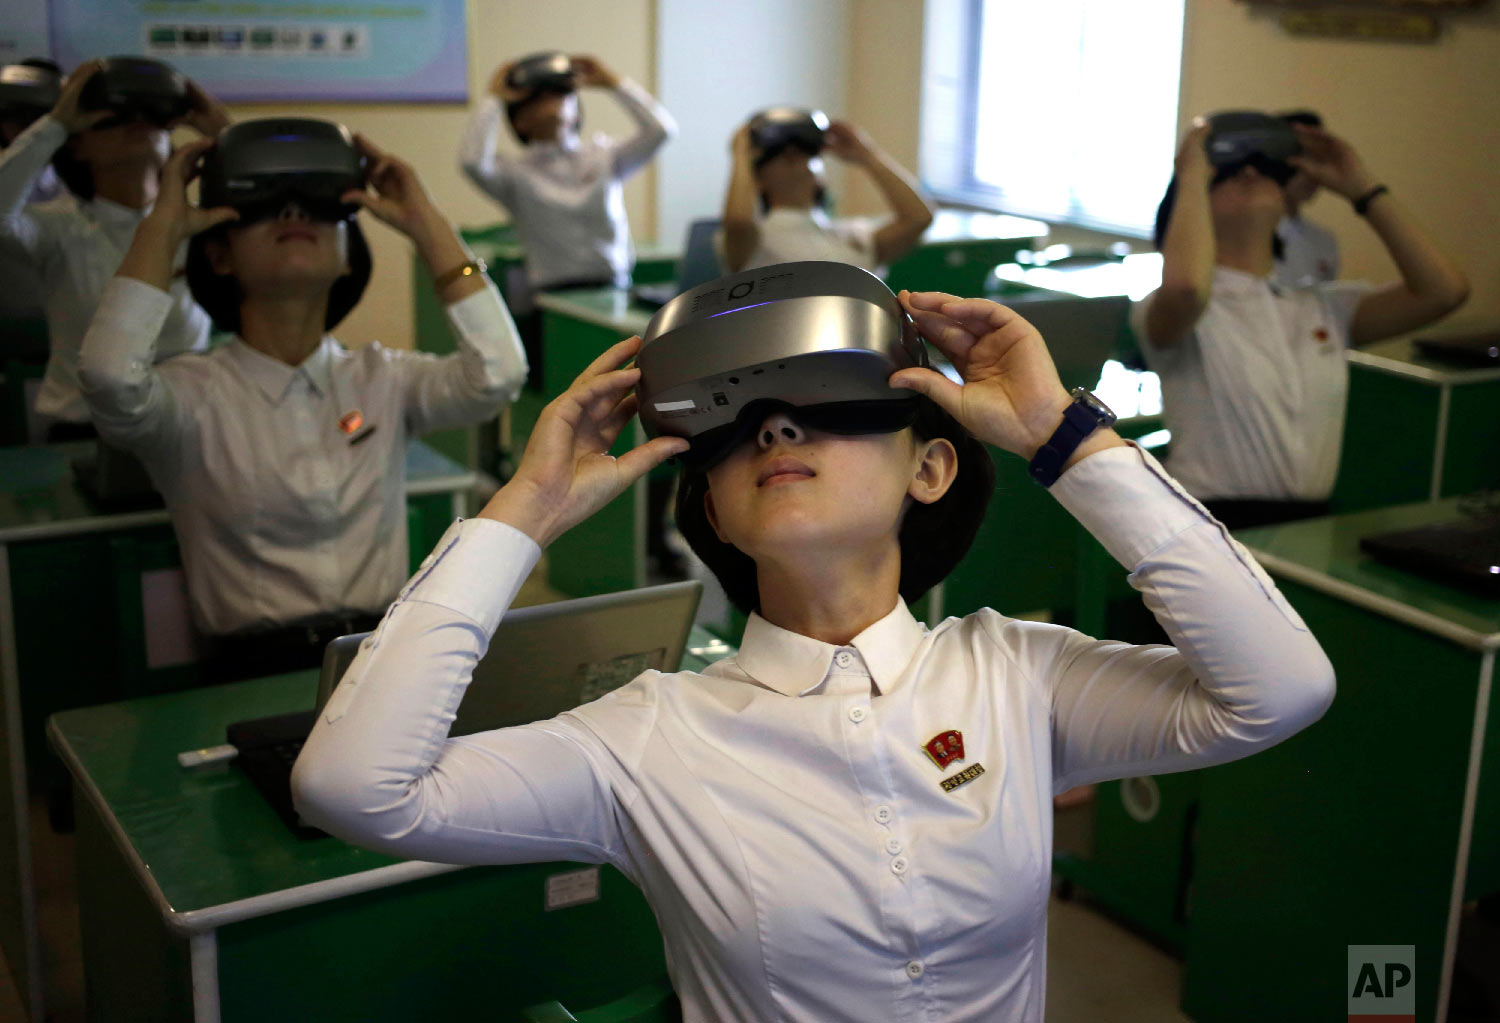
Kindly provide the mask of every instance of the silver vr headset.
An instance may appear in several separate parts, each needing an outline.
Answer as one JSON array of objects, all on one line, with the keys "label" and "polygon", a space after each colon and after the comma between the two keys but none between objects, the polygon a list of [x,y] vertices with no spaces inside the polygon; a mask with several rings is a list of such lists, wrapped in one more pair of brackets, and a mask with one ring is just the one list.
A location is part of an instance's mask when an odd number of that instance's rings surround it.
[{"label": "silver vr headset", "polygon": [[930,364],[918,327],[881,279],[860,268],[838,262],[806,261],[779,264],[730,275],[683,293],[663,306],[650,320],[637,361],[639,415],[647,435],[688,437],[692,446],[680,459],[688,468],[708,469],[751,435],[768,412],[780,407],[807,428],[842,434],[888,433],[911,425],[916,415],[916,396],[888,385],[890,375],[900,369]]}]

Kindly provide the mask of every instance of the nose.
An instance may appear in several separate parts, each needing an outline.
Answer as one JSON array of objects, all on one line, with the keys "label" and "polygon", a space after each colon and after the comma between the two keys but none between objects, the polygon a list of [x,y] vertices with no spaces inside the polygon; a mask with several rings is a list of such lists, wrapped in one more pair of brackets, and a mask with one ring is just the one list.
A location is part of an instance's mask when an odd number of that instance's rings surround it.
[{"label": "nose", "polygon": [[292,222],[305,222],[310,219],[306,211],[296,201],[290,201],[278,213],[277,221]]},{"label": "nose", "polygon": [[757,434],[757,445],[762,450],[768,450],[777,443],[796,444],[804,443],[807,439],[805,430],[784,412],[776,412],[767,416],[763,421]]}]

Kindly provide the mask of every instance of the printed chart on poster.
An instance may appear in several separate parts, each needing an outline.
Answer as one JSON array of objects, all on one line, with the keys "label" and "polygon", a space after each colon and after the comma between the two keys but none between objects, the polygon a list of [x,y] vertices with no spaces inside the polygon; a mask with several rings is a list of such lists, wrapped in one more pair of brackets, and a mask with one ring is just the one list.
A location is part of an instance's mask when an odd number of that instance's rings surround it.
[{"label": "printed chart on poster", "polygon": [[466,97],[465,0],[313,3],[291,0],[49,0],[52,56],[67,69],[95,55],[138,54],[167,61],[222,99],[229,101],[337,100],[366,101],[463,101]]}]

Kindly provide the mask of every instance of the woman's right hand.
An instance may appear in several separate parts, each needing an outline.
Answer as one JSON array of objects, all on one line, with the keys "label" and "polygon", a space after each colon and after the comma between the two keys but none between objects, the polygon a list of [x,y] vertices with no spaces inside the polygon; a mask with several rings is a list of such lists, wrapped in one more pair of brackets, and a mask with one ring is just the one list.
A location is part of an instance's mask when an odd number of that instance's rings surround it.
[{"label": "woman's right hand", "polygon": [[753,145],[749,121],[740,126],[731,139],[731,152],[737,162],[749,163],[752,155]]},{"label": "woman's right hand", "polygon": [[508,83],[508,77],[516,62],[510,61],[501,64],[492,75],[489,84],[489,91],[503,103],[510,104],[525,98],[526,92],[511,87]]},{"label": "woman's right hand", "polygon": [[639,368],[625,368],[641,348],[640,337],[631,337],[612,346],[579,375],[566,392],[548,404],[539,417],[515,476],[493,497],[479,515],[519,528],[544,548],[564,532],[593,514],[656,466],[689,448],[685,438],[659,436],[615,458],[608,451],[637,410],[635,388],[640,376]]},{"label": "woman's right hand", "polygon": [[1199,176],[1205,183],[1213,177],[1214,169],[1208,158],[1206,142],[1211,129],[1209,124],[1204,118],[1196,118],[1180,143],[1174,162],[1175,171],[1181,181],[1191,176]]},{"label": "woman's right hand", "polygon": [[111,116],[110,110],[84,111],[80,109],[80,98],[87,81],[103,67],[103,59],[96,58],[80,64],[65,80],[57,102],[49,115],[64,126],[71,135],[90,129],[101,121]]},{"label": "woman's right hand", "polygon": [[204,152],[214,144],[213,139],[201,138],[183,144],[174,150],[162,170],[157,200],[147,220],[157,229],[165,232],[176,243],[223,223],[239,219],[237,211],[229,207],[202,209],[188,201],[187,186],[198,174],[198,163]]}]

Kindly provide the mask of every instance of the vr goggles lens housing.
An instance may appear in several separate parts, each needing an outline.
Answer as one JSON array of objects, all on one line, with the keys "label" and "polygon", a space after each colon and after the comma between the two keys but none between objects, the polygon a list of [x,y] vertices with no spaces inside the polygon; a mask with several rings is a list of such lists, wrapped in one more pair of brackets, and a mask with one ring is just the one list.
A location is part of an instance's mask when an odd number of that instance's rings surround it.
[{"label": "vr goggles lens housing", "polygon": [[911,424],[917,403],[910,393],[890,388],[889,376],[899,369],[930,364],[915,324],[883,281],[862,269],[842,263],[809,261],[775,265],[727,276],[684,293],[662,307],[649,323],[637,362],[642,374],[637,388],[641,421],[648,436],[685,436],[692,445],[682,461],[694,469],[712,465],[751,435],[770,409],[784,407],[807,428],[842,434],[893,432]]},{"label": "vr goggles lens housing", "polygon": [[214,147],[205,155],[201,177],[200,203],[206,208],[227,205],[239,211],[242,224],[277,216],[288,203],[295,202],[313,219],[336,221],[352,217],[359,208],[342,200],[343,193],[366,186],[366,161],[346,127],[332,122],[308,118],[267,118],[234,123],[221,132]]},{"label": "vr goggles lens housing", "polygon": [[1274,181],[1279,185],[1285,186],[1296,173],[1296,168],[1288,163],[1270,158],[1260,154],[1253,154],[1240,162],[1217,166],[1210,187],[1236,176],[1246,166],[1254,167],[1261,175]]},{"label": "vr goggles lens housing", "polygon": [[1208,119],[1210,130],[1205,145],[1210,162],[1216,168],[1243,166],[1254,158],[1264,161],[1266,165],[1283,164],[1291,157],[1301,153],[1301,146],[1291,122],[1282,117],[1251,111],[1231,111],[1211,115]]},{"label": "vr goggles lens housing", "polygon": [[541,93],[569,94],[577,90],[577,83],[570,56],[560,52],[550,52],[531,55],[517,62],[507,74],[506,83],[512,88],[534,95]]},{"label": "vr goggles lens housing", "polygon": [[829,120],[822,111],[791,108],[774,108],[756,114],[750,121],[750,132],[752,144],[757,151],[755,164],[757,168],[789,148],[795,148],[811,156],[817,156],[825,146]]},{"label": "vr goggles lens housing", "polygon": [[49,111],[55,106],[60,94],[60,77],[47,68],[16,64],[0,67],[0,115],[27,121],[33,120]]},{"label": "vr goggles lens housing", "polygon": [[118,56],[105,59],[101,68],[87,80],[80,95],[80,108],[91,111],[110,110],[115,115],[93,126],[98,129],[141,121],[163,129],[191,110],[186,78],[168,64],[147,58]]}]

